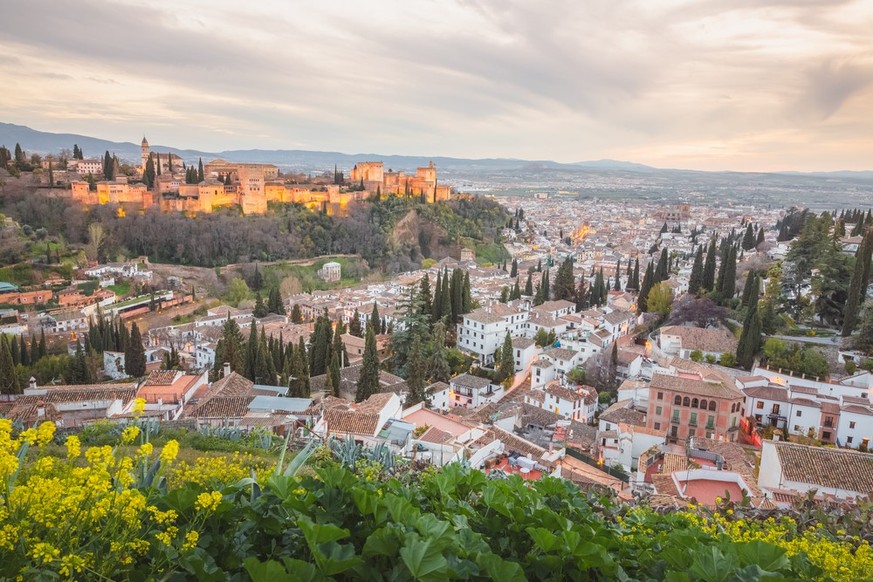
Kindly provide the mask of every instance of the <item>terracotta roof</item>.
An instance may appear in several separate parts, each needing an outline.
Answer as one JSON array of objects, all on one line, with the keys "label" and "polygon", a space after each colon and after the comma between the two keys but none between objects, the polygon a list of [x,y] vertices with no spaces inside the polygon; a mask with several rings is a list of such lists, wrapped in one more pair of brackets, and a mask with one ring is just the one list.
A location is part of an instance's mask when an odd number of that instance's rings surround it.
[{"label": "terracotta roof", "polygon": [[529,338],[518,337],[512,339],[512,345],[514,349],[521,349],[523,350],[535,344],[534,340]]},{"label": "terracotta roof", "polygon": [[226,419],[243,417],[249,412],[248,407],[254,396],[215,396],[193,408],[189,414],[189,416],[197,418],[219,418]]},{"label": "terracotta roof", "polygon": [[559,360],[565,361],[569,361],[578,355],[577,351],[565,348],[551,348],[544,351],[542,354]]},{"label": "terracotta roof", "polygon": [[789,402],[789,394],[787,389],[773,386],[763,386],[761,387],[755,387],[745,388],[743,391],[747,396],[755,398],[785,402]]},{"label": "terracotta roof", "polygon": [[143,384],[143,386],[170,386],[175,382],[177,374],[181,373],[177,370],[155,370],[150,373]]},{"label": "terracotta roof", "polygon": [[437,443],[446,443],[454,438],[452,434],[435,427],[429,427],[417,440],[428,442]]},{"label": "terracotta roof", "polygon": [[633,409],[633,401],[629,399],[616,402],[600,415],[600,420],[611,422],[616,424],[620,423],[624,423],[637,426],[641,426],[645,424],[646,414]]},{"label": "terracotta roof", "polygon": [[673,335],[681,337],[682,349],[699,350],[705,352],[715,352],[720,353],[736,351],[738,340],[730,331],[722,328],[702,328],[686,326],[664,326],[659,332],[663,335]]},{"label": "terracotta roof", "polygon": [[373,436],[379,428],[378,424],[381,412],[395,395],[391,392],[374,394],[364,401],[356,404],[339,398],[326,398],[324,405],[324,419],[330,432],[339,432]]},{"label": "terracotta roof", "polygon": [[474,389],[482,389],[488,387],[490,384],[490,380],[465,373],[451,379],[450,383],[457,386]]},{"label": "terracotta roof", "polygon": [[699,377],[676,376],[658,373],[654,373],[650,384],[650,388],[671,390],[676,392],[711,397],[731,399],[743,398],[744,394],[731,383],[706,381]]},{"label": "terracotta roof", "polygon": [[780,462],[784,478],[793,481],[840,489],[849,490],[864,494],[873,493],[873,455],[850,450],[800,445],[791,443],[777,442],[775,446]]},{"label": "terracotta roof", "polygon": [[573,402],[584,400],[584,395],[574,390],[561,386],[558,381],[552,381],[546,385],[544,392],[562,400]]}]

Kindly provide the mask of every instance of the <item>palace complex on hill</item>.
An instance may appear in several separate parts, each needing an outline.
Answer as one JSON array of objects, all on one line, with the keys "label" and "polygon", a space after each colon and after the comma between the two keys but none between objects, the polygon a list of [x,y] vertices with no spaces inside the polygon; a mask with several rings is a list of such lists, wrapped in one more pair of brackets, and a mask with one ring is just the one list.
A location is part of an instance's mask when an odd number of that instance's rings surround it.
[{"label": "palace complex on hill", "polygon": [[151,151],[147,140],[143,138],[140,170],[144,173],[150,159],[156,171],[153,188],[142,182],[131,182],[123,175],[115,179],[96,182],[96,189],[87,181],[72,181],[70,194],[74,200],[86,205],[120,204],[128,211],[157,207],[166,212],[211,212],[216,208],[238,205],[244,214],[264,214],[267,210],[268,202],[301,203],[314,210],[321,209],[332,215],[342,215],[350,201],[368,199],[376,195],[417,196],[429,204],[451,198],[451,187],[437,184],[437,171],[432,161],[427,167],[417,168],[415,175],[407,175],[401,171],[384,170],[382,162],[361,162],[352,168],[350,181],[346,183],[338,173],[331,177],[282,176],[274,164],[239,163],[216,159],[203,165],[203,180],[198,183],[186,183],[186,175],[182,160],[174,154]]}]

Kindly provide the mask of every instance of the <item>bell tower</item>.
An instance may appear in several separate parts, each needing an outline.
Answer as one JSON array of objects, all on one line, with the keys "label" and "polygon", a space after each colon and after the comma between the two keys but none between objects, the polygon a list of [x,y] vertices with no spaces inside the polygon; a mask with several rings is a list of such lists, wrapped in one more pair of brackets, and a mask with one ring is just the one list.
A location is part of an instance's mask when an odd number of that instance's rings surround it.
[{"label": "bell tower", "polygon": [[149,144],[145,136],[144,136],[141,143],[141,165],[142,171],[144,171],[149,157],[150,151]]}]

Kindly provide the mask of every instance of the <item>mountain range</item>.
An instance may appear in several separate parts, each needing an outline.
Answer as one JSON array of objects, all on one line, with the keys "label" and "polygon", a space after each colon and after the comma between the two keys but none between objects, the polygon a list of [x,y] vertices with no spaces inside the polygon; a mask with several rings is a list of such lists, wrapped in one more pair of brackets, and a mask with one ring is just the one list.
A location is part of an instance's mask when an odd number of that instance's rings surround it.
[{"label": "mountain range", "polygon": [[[616,171],[642,173],[680,171],[685,172],[689,170],[667,170],[632,162],[606,159],[565,163],[548,160],[528,160],[508,158],[469,159],[440,156],[431,157],[369,153],[350,154],[328,151],[247,149],[210,152],[151,143],[151,151],[170,152],[187,161],[208,160],[219,158],[242,162],[272,163],[284,168],[310,171],[332,169],[335,165],[346,168],[364,160],[382,160],[387,168],[409,170],[433,162],[442,170],[469,172],[479,170],[490,171],[511,170],[529,172],[556,170],[579,171]],[[85,152],[86,157],[98,158],[108,150],[123,160],[138,161],[140,157],[140,143],[118,142],[77,134],[43,132],[26,126],[0,122],[0,144],[12,148],[17,143],[27,151],[44,154],[72,148],[75,143]],[[774,172],[780,174],[811,175],[826,177],[873,179],[873,171],[805,172]]]}]

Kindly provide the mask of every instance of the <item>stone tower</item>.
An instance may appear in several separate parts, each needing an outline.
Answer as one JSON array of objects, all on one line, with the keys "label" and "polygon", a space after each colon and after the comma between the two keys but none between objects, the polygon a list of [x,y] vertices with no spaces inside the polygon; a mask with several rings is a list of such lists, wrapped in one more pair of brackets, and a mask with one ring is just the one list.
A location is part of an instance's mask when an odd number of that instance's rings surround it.
[{"label": "stone tower", "polygon": [[150,151],[149,144],[145,136],[144,136],[141,143],[141,165],[142,171],[144,171],[149,157]]}]

